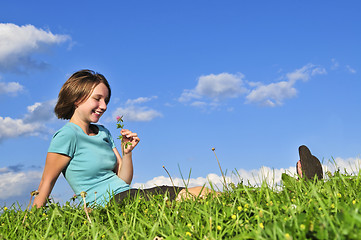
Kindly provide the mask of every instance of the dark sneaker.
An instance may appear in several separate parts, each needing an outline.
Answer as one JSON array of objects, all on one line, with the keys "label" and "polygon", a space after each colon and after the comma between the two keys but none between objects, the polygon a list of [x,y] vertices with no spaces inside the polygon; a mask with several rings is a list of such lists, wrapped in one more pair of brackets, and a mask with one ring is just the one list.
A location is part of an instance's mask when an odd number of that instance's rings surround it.
[{"label": "dark sneaker", "polygon": [[[312,155],[310,151],[306,146],[303,145],[299,147],[300,163],[302,172],[300,173],[297,169],[298,174],[302,177],[304,177],[307,179],[314,179],[315,175],[318,179],[323,179],[323,175],[322,166],[318,158]],[[299,166],[299,163],[297,163],[297,166]]]}]

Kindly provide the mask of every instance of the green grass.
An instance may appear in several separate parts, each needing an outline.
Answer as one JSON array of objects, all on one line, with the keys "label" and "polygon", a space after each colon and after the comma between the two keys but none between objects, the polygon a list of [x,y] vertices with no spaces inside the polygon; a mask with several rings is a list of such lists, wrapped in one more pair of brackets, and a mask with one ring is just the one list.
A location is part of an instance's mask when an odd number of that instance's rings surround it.
[{"label": "green grass", "polygon": [[[283,180],[284,188],[276,190],[264,183],[257,187],[251,187],[241,184],[231,186],[230,190],[223,193],[219,197],[178,202],[174,201],[169,201],[163,196],[156,196],[148,201],[141,199],[127,201],[123,204],[94,210],[89,215],[93,223],[89,223],[82,206],[76,206],[51,204],[45,208],[32,210],[27,213],[14,206],[7,209],[3,206],[0,211],[0,239],[152,239],[156,237],[166,239],[325,239],[361,239],[361,216],[360,212],[361,182],[361,176],[352,176],[337,172],[332,175],[328,174],[327,180],[317,182],[298,180],[284,175]],[[25,223],[22,222],[26,213]]]}]

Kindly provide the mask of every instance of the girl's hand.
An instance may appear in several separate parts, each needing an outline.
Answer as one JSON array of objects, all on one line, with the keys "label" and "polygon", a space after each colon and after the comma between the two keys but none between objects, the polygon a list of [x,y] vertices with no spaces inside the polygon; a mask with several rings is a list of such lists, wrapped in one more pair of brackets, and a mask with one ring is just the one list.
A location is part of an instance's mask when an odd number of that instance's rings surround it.
[{"label": "girl's hand", "polygon": [[123,154],[126,154],[131,152],[136,146],[139,142],[140,140],[136,133],[134,133],[127,129],[122,129],[120,132],[123,137],[122,138],[122,150]]}]

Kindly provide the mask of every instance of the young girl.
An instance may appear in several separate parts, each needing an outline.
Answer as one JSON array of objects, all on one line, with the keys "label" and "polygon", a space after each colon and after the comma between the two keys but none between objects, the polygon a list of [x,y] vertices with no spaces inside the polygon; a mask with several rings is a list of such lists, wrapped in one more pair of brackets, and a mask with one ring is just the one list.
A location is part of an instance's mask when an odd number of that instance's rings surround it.
[{"label": "young girl", "polygon": [[[104,126],[96,124],[107,109],[111,94],[111,89],[105,77],[90,70],[82,70],[75,73],[65,82],[60,91],[55,109],[56,114],[58,118],[70,120],[67,124],[55,133],[49,147],[41,181],[38,188],[39,193],[32,204],[41,208],[46,202],[60,173],[62,173],[77,196],[80,198],[81,192],[86,192],[86,202],[90,205],[95,204],[105,206],[110,202],[119,202],[128,195],[134,196],[139,192],[135,189],[129,189],[133,176],[132,152],[140,140],[137,134],[124,128],[120,131],[124,142],[131,142],[127,146],[122,148],[122,157],[116,148],[110,132]],[[163,186],[139,191],[144,196],[169,193],[171,199],[190,196],[187,194],[198,196],[208,194],[211,190],[201,187],[197,187],[185,189],[181,187]]]}]

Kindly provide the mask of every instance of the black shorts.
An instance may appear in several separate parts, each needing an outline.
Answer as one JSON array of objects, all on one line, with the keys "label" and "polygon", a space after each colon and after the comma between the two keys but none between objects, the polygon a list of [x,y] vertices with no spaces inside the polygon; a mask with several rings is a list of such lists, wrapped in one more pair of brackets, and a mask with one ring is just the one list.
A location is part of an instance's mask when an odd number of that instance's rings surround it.
[{"label": "black shorts", "polygon": [[168,200],[173,200],[177,197],[179,192],[183,189],[185,189],[185,187],[180,187],[174,186],[176,187],[170,186],[157,186],[152,188],[144,189],[131,189],[117,194],[113,196],[114,197],[110,200],[109,204],[117,203],[121,203],[125,198],[134,198],[138,196],[138,195],[142,198],[149,200],[149,198],[154,196],[157,195],[168,195],[166,196],[170,199]]}]

